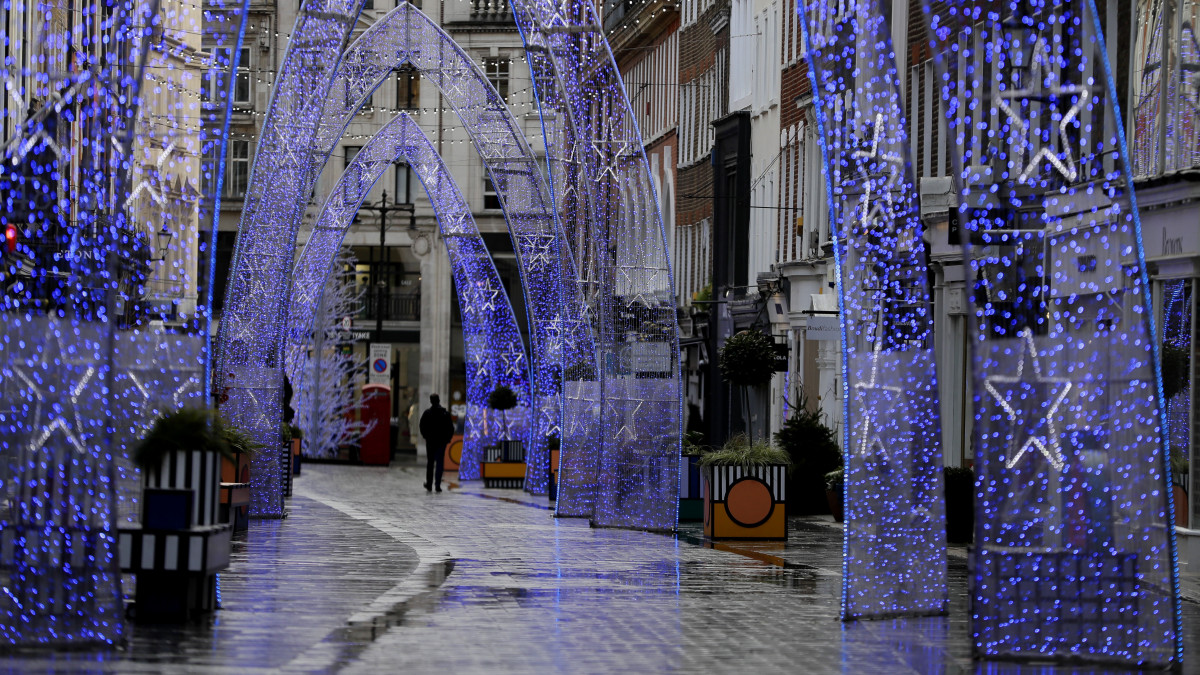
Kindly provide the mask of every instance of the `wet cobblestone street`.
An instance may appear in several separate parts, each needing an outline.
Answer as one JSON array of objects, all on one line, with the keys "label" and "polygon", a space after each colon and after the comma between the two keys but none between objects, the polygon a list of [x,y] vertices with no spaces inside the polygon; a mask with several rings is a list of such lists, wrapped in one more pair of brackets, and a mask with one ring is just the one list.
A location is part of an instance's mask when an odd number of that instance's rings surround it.
[{"label": "wet cobblestone street", "polygon": [[[591,529],[584,521],[552,518],[545,499],[510,490],[485,490],[477,483],[453,486],[441,494],[427,494],[422,487],[424,468],[404,462],[388,468],[306,464],[284,521],[253,521],[248,537],[236,545],[233,564],[221,577],[223,609],[204,623],[174,628],[131,626],[128,647],[103,654],[9,656],[7,665],[13,672],[327,672],[372,673],[574,672],[1019,673],[1083,673],[1112,671],[975,663],[970,660],[966,610],[966,562],[960,548],[951,559],[952,609],[950,617],[842,624],[837,620],[840,584],[841,533],[830,523],[795,521],[788,545],[740,544],[714,549],[700,545],[698,527],[685,527],[678,537],[627,531]],[[1189,673],[1200,673],[1200,605],[1185,602]]]}]

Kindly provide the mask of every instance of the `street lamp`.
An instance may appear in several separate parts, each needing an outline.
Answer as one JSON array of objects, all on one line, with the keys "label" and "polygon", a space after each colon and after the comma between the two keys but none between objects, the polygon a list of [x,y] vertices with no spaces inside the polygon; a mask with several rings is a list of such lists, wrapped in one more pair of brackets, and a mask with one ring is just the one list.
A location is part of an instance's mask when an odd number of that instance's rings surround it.
[{"label": "street lamp", "polygon": [[[378,205],[360,205],[360,211],[371,211],[379,213],[379,254],[376,281],[376,342],[383,343],[383,310],[387,285],[383,275],[384,255],[386,244],[387,213],[394,211],[406,211],[410,214],[409,230],[415,230],[415,205],[410,201],[403,203],[388,204],[388,194],[385,189],[382,194],[382,199]],[[406,189],[409,178],[406,171],[405,177]],[[411,191],[405,189],[406,194],[411,195]],[[400,171],[398,162],[396,170]]]},{"label": "street lamp", "polygon": [[155,255],[149,258],[149,262],[160,262],[165,260],[173,234],[169,231],[164,223],[160,231],[155,236]]}]

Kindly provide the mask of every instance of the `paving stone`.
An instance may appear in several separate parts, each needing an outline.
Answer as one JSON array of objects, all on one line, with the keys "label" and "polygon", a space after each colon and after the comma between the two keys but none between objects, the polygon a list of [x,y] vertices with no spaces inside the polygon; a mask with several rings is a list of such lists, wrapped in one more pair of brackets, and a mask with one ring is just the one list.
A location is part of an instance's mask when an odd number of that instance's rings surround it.
[{"label": "paving stone", "polygon": [[[965,555],[959,549],[950,562],[951,614],[947,617],[842,624],[839,620],[841,533],[833,523],[794,519],[788,544],[733,544],[714,549],[698,545],[697,528],[686,526],[679,536],[590,528],[584,520],[553,518],[545,499],[510,490],[487,490],[476,483],[452,484],[441,495],[423,491],[424,466],[401,462],[389,468],[307,464],[285,521],[253,521],[249,536],[236,547],[232,568],[222,575],[223,609],[210,620],[177,628],[133,626],[128,648],[99,654],[10,656],[6,665],[19,672],[197,672],[500,673],[724,672],[851,673],[1084,673],[1113,671],[972,663],[968,635]],[[1200,673],[1200,605],[1185,602],[1189,657],[1185,672]]]}]

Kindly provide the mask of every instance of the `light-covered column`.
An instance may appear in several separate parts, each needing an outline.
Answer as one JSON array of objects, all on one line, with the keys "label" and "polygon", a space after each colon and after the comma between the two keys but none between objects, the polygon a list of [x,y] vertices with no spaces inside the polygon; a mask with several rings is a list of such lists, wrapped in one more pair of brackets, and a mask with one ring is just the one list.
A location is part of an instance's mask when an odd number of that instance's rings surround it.
[{"label": "light-covered column", "polygon": [[[437,393],[448,402],[451,307],[452,302],[450,268],[447,254],[439,234],[431,231],[418,233],[414,238],[412,250],[420,261],[421,273],[420,354],[420,374],[418,408],[422,413],[429,405],[429,394]],[[426,454],[424,439],[415,442],[419,456]]]}]

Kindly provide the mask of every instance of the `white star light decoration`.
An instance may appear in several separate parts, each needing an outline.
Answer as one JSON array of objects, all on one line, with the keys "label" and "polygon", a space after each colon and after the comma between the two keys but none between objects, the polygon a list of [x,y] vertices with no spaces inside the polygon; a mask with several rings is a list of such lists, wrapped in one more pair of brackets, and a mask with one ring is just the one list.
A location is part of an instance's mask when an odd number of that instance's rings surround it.
[{"label": "white star light decoration", "polygon": [[[873,423],[876,417],[882,417],[896,408],[897,403],[905,404],[903,387],[878,383],[879,360],[882,356],[883,342],[883,320],[882,309],[879,310],[877,321],[877,328],[872,352],[869,358],[871,364],[869,380],[865,382],[858,381],[852,386],[864,399],[873,395],[880,395],[889,401],[883,409],[872,405],[869,413],[864,415],[863,429],[860,435],[859,455],[866,458],[872,448],[877,448],[880,454],[885,460],[889,458],[877,428]],[[900,418],[903,419],[907,406],[903,405]]]},{"label": "white star light decoration", "polygon": [[600,163],[599,170],[593,180],[598,183],[602,181],[609,175],[614,182],[620,181],[619,168],[621,159],[628,153],[630,142],[625,138],[622,130],[622,138],[614,137],[611,120],[604,116],[601,127],[593,141],[593,146]]},{"label": "white star light decoration", "polygon": [[164,179],[163,174],[164,167],[169,157],[174,152],[176,145],[172,142],[165,147],[157,160],[154,177],[154,181],[159,188],[152,187],[148,179],[141,180],[131,192],[125,203],[127,208],[132,205],[143,191],[149,193],[153,200],[161,207],[165,206],[165,198],[163,194]]},{"label": "white star light decoration", "polygon": [[1054,72],[1045,38],[1039,37],[1032,52],[1029,76],[1035,88],[1023,88],[1003,92],[999,95],[998,106],[1019,133],[1014,145],[1019,145],[1018,155],[1024,154],[1030,147],[1031,124],[1009,105],[1008,101],[1018,99],[1034,99],[1049,96],[1077,96],[1077,100],[1059,120],[1057,127],[1059,140],[1065,156],[1065,161],[1047,146],[1041,147],[1024,167],[1018,177],[1019,182],[1028,182],[1043,160],[1048,161],[1065,179],[1073,181],[1077,179],[1078,172],[1070,146],[1067,129],[1078,116],[1090,98],[1090,89],[1085,86],[1056,84],[1058,76]]},{"label": "white star light decoration", "polygon": [[[1005,467],[1011,470],[1028,451],[1035,449],[1059,472],[1066,464],[1054,418],[1074,385],[1071,381],[1063,378],[1050,378],[1043,375],[1030,328],[1020,332],[1021,352],[1015,375],[991,375],[985,378],[985,389],[1006,414],[1015,427],[1015,431],[1024,431],[1027,435],[1017,451],[1005,460]],[[1012,402],[1013,394],[1022,390],[1021,385],[1030,382],[1040,385],[1058,385],[1058,391],[1049,395],[1052,400],[1042,416],[1048,432],[1044,438],[1033,433],[1039,424],[1029,425],[1018,413]],[[1035,378],[1031,381],[1024,378],[1025,358],[1029,354]],[[1019,385],[1003,394],[995,387],[997,383]],[[1019,397],[1023,400],[1031,394],[1023,394]]]}]

